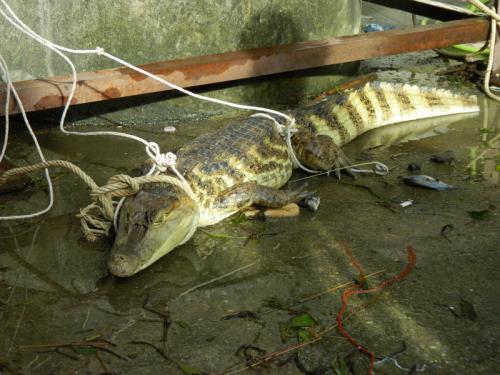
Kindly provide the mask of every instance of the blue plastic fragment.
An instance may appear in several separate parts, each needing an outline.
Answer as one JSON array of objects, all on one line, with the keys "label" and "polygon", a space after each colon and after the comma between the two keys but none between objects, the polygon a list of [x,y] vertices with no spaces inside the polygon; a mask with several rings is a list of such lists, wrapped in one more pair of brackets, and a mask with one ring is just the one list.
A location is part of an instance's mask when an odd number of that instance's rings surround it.
[{"label": "blue plastic fragment", "polygon": [[443,191],[457,189],[457,186],[447,184],[432,177],[425,175],[414,175],[412,176],[408,176],[403,178],[403,182],[408,185],[413,186],[436,190]]},{"label": "blue plastic fragment", "polygon": [[368,24],[363,27],[363,31],[367,33],[370,32],[377,32],[394,29],[396,28],[394,26],[382,25],[375,23],[371,23],[369,24]]}]

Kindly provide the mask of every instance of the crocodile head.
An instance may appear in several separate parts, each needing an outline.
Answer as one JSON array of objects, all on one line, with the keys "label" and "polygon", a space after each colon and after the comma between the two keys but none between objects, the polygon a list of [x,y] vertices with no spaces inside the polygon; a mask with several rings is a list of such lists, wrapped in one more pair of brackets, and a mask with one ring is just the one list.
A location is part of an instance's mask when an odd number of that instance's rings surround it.
[{"label": "crocodile head", "polygon": [[126,199],[120,212],[116,237],[108,261],[109,270],[114,276],[125,277],[131,276],[147,267],[164,255],[191,238],[197,226],[199,214],[198,206],[188,195],[174,187],[157,185],[151,188],[142,190],[135,196]]}]

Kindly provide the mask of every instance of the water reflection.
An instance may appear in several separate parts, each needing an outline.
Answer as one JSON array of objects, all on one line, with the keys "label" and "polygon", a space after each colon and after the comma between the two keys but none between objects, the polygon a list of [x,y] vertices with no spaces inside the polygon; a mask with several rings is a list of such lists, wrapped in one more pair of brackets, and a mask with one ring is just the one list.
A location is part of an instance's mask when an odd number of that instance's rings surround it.
[{"label": "water reflection", "polygon": [[468,165],[471,177],[475,178],[482,177],[483,180],[491,184],[498,185],[500,180],[500,119],[500,109],[496,106],[491,106],[488,101],[485,101],[484,108],[482,112],[483,116],[482,120],[481,137],[482,145],[469,148],[470,162]]},{"label": "water reflection", "polygon": [[418,120],[394,124],[375,129],[362,135],[345,147],[357,151],[376,148],[388,148],[395,144],[423,139],[448,133],[452,124],[457,123],[461,123],[469,119],[473,119],[477,117],[478,113],[470,113],[466,114],[459,114]]}]

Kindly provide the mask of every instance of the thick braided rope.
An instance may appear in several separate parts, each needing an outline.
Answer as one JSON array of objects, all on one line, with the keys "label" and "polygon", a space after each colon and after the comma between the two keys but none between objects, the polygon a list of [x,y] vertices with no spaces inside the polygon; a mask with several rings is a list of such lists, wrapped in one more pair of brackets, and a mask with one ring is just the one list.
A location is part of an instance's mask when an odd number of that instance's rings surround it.
[{"label": "thick braided rope", "polygon": [[77,166],[70,162],[62,160],[52,160],[38,163],[32,165],[15,168],[9,170],[5,172],[0,175],[0,185],[4,184],[9,178],[19,175],[23,175],[43,169],[56,167],[63,168],[67,169],[76,174],[92,189],[98,188],[98,186],[93,179]]},{"label": "thick braided rope", "polygon": [[150,183],[165,183],[173,185],[185,192],[197,203],[197,199],[191,189],[186,189],[187,182],[172,176],[156,174],[156,175],[133,177],[121,174],[113,176],[109,179],[106,185],[98,186],[92,178],[79,167],[70,162],[62,160],[52,160],[9,170],[0,175],[0,186],[10,178],[18,175],[22,175],[44,169],[49,168],[65,168],[80,177],[91,189],[90,196],[94,202],[81,210],[79,215],[84,234],[88,241],[92,241],[109,235],[111,230],[116,208],[113,198],[130,196],[136,194],[140,189],[142,185]]}]

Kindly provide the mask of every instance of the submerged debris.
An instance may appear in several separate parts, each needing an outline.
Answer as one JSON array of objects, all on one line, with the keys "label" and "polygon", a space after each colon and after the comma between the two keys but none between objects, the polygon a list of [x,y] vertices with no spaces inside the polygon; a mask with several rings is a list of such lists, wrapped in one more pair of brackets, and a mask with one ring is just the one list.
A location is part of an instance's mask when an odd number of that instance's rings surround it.
[{"label": "submerged debris", "polygon": [[273,208],[265,210],[264,213],[265,217],[272,218],[294,217],[299,215],[300,214],[300,210],[299,206],[295,203],[291,203],[279,208]]},{"label": "submerged debris", "polygon": [[165,126],[167,127],[163,127],[165,128],[163,129],[165,133],[174,133],[176,132],[176,128],[173,126]]},{"label": "submerged debris", "polygon": [[320,197],[315,195],[314,195],[307,197],[302,200],[298,203],[300,207],[303,207],[315,212],[318,210],[320,203]]},{"label": "submerged debris", "polygon": [[451,164],[454,162],[455,158],[454,153],[451,149],[441,154],[433,155],[432,155],[430,159],[432,161],[439,164]]},{"label": "submerged debris", "polygon": [[438,180],[432,177],[425,175],[417,175],[413,176],[408,176],[403,178],[403,182],[407,185],[425,188],[435,190],[443,191],[457,189],[458,187],[446,183]]},{"label": "submerged debris", "polygon": [[395,29],[395,26],[385,25],[383,25],[375,23],[370,23],[364,26],[363,27],[363,31],[366,33],[373,32],[377,32]]},{"label": "submerged debris", "polygon": [[180,362],[176,364],[178,365],[178,367],[181,371],[183,374],[190,375],[198,375],[207,374],[197,367],[194,366],[186,362]]},{"label": "submerged debris", "polygon": [[297,339],[300,343],[309,341],[313,338],[314,332],[313,334],[312,328],[318,325],[318,323],[309,313],[305,312],[292,318],[286,322],[280,323],[280,335],[283,342],[286,342],[291,336],[296,335]]},{"label": "submerged debris", "polygon": [[413,172],[420,171],[421,169],[421,168],[420,164],[416,163],[409,163],[407,167],[408,171]]},{"label": "submerged debris", "polygon": [[460,298],[459,306],[460,308],[460,313],[461,317],[466,318],[472,321],[476,321],[478,318],[478,316],[472,303],[462,298]]},{"label": "submerged debris", "polygon": [[403,208],[407,207],[413,204],[415,202],[411,199],[409,199],[400,203],[400,206]]},{"label": "submerged debris", "polygon": [[221,318],[221,320],[244,319],[258,320],[260,319],[257,313],[253,311],[239,311],[239,312],[226,315]]},{"label": "submerged debris", "polygon": [[468,215],[472,218],[476,220],[486,220],[491,218],[493,214],[492,212],[495,208],[495,206],[493,205],[489,205],[489,207],[485,209],[481,210],[477,210],[467,211]]},{"label": "submerged debris", "polygon": [[453,230],[454,230],[454,226],[450,224],[447,224],[443,226],[440,232],[441,236],[443,236],[448,242],[452,242],[449,238],[447,234]]},{"label": "submerged debris", "polygon": [[[20,175],[11,178],[2,184],[0,184],[0,193],[6,193],[24,189],[32,183],[32,180],[26,175]],[[0,162],[0,174],[15,167],[5,159]]]}]

